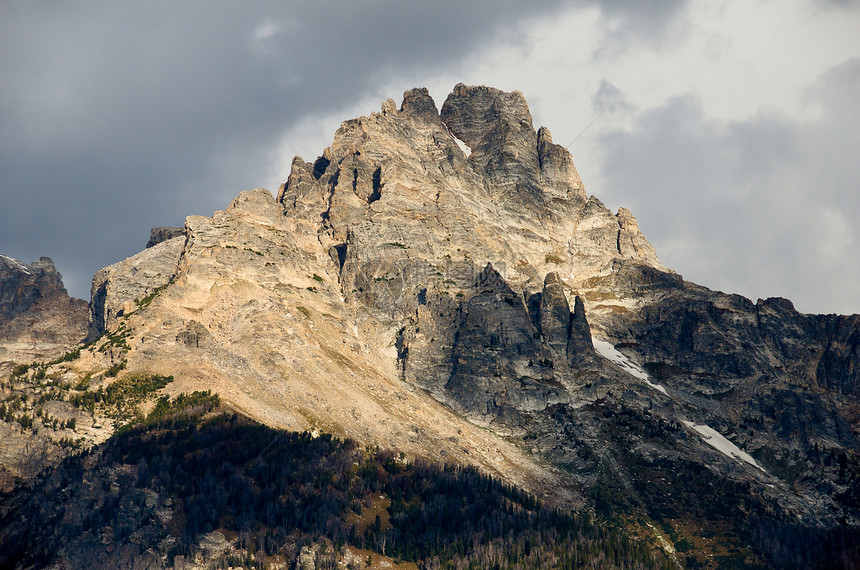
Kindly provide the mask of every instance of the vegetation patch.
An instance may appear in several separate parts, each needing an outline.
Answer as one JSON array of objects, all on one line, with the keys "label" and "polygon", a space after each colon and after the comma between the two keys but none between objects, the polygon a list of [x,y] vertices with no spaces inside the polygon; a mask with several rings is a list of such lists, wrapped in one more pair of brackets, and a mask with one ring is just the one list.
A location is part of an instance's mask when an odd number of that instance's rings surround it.
[{"label": "vegetation patch", "polygon": [[46,366],[50,366],[66,362],[74,361],[80,357],[80,348],[77,348],[64,354],[60,357],[47,363]]},{"label": "vegetation patch", "polygon": [[30,364],[18,364],[13,368],[12,373],[12,378],[19,378],[23,376],[28,372],[30,368]]},{"label": "vegetation patch", "polygon": [[134,421],[142,421],[144,417],[138,407],[153,394],[173,381],[173,377],[153,374],[145,375],[134,375],[124,376],[105,387],[100,386],[95,392],[91,390],[76,394],[70,400],[76,407],[88,410],[93,416],[97,408],[103,410],[105,414],[115,420],[118,425]]},{"label": "vegetation patch", "polygon": [[109,367],[105,373],[105,377],[116,377],[119,373],[121,371],[125,369],[127,365],[127,361],[128,360],[124,359],[117,363],[116,363]]},{"label": "vegetation patch", "polygon": [[126,328],[126,324],[122,323],[114,333],[107,334],[107,340],[98,349],[99,352],[106,352],[112,348],[119,348],[125,350],[130,350],[130,347],[127,342],[127,338],[131,335],[131,331]]},{"label": "vegetation patch", "polygon": [[156,288],[146,296],[139,300],[135,300],[135,303],[138,309],[144,308],[150,305],[154,299],[164,291],[168,287],[170,283],[167,283],[163,285]]},{"label": "vegetation patch", "polygon": [[[0,420],[9,423],[17,423],[21,429],[37,433],[43,428],[55,431],[63,429],[75,430],[75,420],[67,418],[62,419],[51,415],[50,410],[55,409],[46,405],[50,402],[65,402],[73,384],[62,375],[47,376],[46,371],[48,364],[33,364],[19,370],[21,375],[12,377],[6,382],[0,383],[3,394],[0,404]],[[87,374],[74,386],[79,390],[89,382],[91,375]],[[27,371],[35,373],[28,376]]]}]

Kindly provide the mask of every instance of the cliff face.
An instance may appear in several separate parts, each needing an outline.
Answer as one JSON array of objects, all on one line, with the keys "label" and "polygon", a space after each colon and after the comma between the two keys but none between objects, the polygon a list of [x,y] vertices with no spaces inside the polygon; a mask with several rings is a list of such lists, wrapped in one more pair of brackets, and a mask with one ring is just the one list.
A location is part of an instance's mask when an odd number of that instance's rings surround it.
[{"label": "cliff face", "polygon": [[[64,373],[86,375],[110,385],[110,366],[125,366],[119,378],[155,372],[174,375],[168,394],[211,388],[233,409],[273,427],[325,431],[418,456],[473,465],[557,502],[646,521],[641,532],[670,527],[704,552],[719,553],[721,539],[755,548],[755,560],[775,560],[764,545],[782,544],[770,534],[800,529],[856,528],[860,523],[860,410],[857,406],[860,316],[800,315],[786,300],[753,301],[695,286],[662,265],[629,211],[609,212],[597,198],[587,196],[567,149],[554,144],[546,127],[535,130],[523,95],[460,84],[439,110],[424,88],[405,92],[401,107],[387,100],[379,113],[342,123],[329,147],[312,163],[295,157],[290,177],[274,197],[266,190],[245,191],[213,217],[189,216],[183,232],[95,275],[89,336],[96,341]],[[748,520],[771,522],[751,528]]]},{"label": "cliff face", "polygon": [[93,340],[117,326],[120,317],[135,310],[142,301],[162,287],[166,286],[175,273],[180,254],[185,240],[184,231],[164,240],[158,241],[164,234],[155,232],[166,228],[155,228],[145,250],[125,260],[99,270],[93,278],[91,289],[90,316],[88,340]]}]

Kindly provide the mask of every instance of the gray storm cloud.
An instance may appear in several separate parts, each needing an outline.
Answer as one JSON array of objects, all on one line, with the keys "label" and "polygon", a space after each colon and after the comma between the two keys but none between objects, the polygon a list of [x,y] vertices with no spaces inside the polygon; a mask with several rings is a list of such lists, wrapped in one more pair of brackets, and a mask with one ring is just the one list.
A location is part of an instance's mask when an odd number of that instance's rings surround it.
[{"label": "gray storm cloud", "polygon": [[[289,162],[273,153],[282,146],[284,133],[314,117],[339,115],[359,101],[399,96],[384,89],[416,77],[419,85],[462,68],[473,55],[500,45],[518,45],[529,34],[550,33],[556,14],[598,12],[593,62],[596,67],[650,45],[666,50],[680,34],[696,3],[690,0],[654,0],[639,2],[573,0],[409,3],[386,1],[367,2],[149,2],[3,3],[0,7],[0,252],[30,262],[42,255],[53,257],[72,295],[87,297],[92,273],[141,250],[153,225],[180,225],[188,214],[210,215],[242,190],[272,184],[273,163]],[[807,90],[810,104],[821,108],[817,115],[800,119],[762,112],[749,120],[730,122],[710,118],[693,95],[676,97],[652,108],[636,109],[610,80],[597,87],[592,104],[603,117],[588,134],[603,158],[601,198],[632,208],[664,260],[691,279],[751,296],[789,295],[805,310],[858,312],[858,265],[838,257],[856,246],[857,185],[858,73],[854,62],[824,76]],[[551,128],[564,108],[539,109],[542,85],[518,85]],[[823,0],[814,4],[821,10],[852,10],[857,2]],[[609,116],[625,117],[627,128],[599,130]],[[532,57],[564,60],[565,54],[531,53]]]},{"label": "gray storm cloud", "polygon": [[419,5],[385,1],[366,3],[320,2],[56,3],[6,3],[0,10],[0,134],[0,189],[3,206],[0,215],[0,251],[30,262],[42,254],[53,257],[73,294],[87,297],[91,275],[99,268],[133,254],[145,244],[150,226],[181,224],[187,214],[211,214],[241,190],[261,185],[281,132],[307,115],[340,108],[375,90],[380,76],[405,68],[438,69],[467,52],[499,28],[558,8],[560,1],[465,3],[450,1]]},{"label": "gray storm cloud", "polygon": [[774,114],[762,114],[748,121],[726,122],[706,118],[695,96],[680,97],[639,114],[631,130],[613,130],[601,136],[605,159],[603,170],[614,201],[626,204],[642,219],[650,220],[642,227],[665,263],[672,267],[683,267],[687,279],[751,297],[790,296],[802,312],[857,312],[860,295],[860,267],[856,255],[860,239],[855,217],[860,210],[860,194],[845,187],[860,179],[855,149],[860,148],[860,110],[848,102],[860,100],[860,60],[853,60],[826,74],[808,90],[809,104],[820,110],[812,117],[801,120]]}]

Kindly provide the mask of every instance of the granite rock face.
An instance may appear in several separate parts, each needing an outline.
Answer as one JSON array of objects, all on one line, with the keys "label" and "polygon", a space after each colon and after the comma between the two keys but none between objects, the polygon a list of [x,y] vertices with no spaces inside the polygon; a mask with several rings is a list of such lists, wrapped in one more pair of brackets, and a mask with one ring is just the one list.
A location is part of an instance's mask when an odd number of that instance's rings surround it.
[{"label": "granite rock face", "polygon": [[512,290],[489,264],[478,277],[476,284],[477,292],[459,308],[459,322],[455,323],[450,375],[445,387],[446,396],[461,412],[478,422],[492,425],[504,431],[520,430],[523,422],[519,411],[546,409],[552,403],[567,402],[568,396],[561,384],[555,380],[547,365],[551,360],[541,361],[541,337],[534,328],[521,296]]},{"label": "granite rock face", "polygon": [[571,316],[570,307],[563,289],[562,283],[557,273],[548,273],[545,279],[544,286],[540,299],[539,314],[540,333],[552,350],[557,354],[566,354],[568,341],[571,331]]},{"label": "granite rock face", "polygon": [[574,310],[570,317],[570,328],[567,341],[566,352],[570,365],[575,368],[596,366],[599,361],[593,345],[591,331],[586,315],[584,303],[580,297],[576,295],[575,299]]},{"label": "granite rock face", "polygon": [[118,318],[135,310],[146,297],[168,284],[174,274],[185,239],[183,235],[162,241],[123,261],[99,270],[94,276],[91,288],[90,319],[88,339],[93,340],[111,328],[116,326]]},{"label": "granite rock face", "polygon": [[0,373],[14,362],[21,363],[54,358],[82,340],[86,334],[87,313],[85,301],[69,297],[63,285],[62,278],[49,258],[43,257],[29,265],[0,254]]},{"label": "granite rock face", "polygon": [[[322,242],[339,262],[344,290],[378,309],[413,312],[421,290],[455,293],[457,287],[468,287],[487,262],[518,288],[541,288],[546,273],[557,272],[572,286],[579,277],[607,270],[612,262],[626,259],[663,269],[631,214],[614,215],[594,199],[587,199],[568,151],[552,142],[548,130],[534,131],[526,102],[520,93],[505,93],[492,88],[457,85],[438,115],[426,90],[409,90],[399,111],[388,101],[380,113],[343,123],[330,147],[312,164],[296,159],[289,179],[277,196],[287,215],[318,227]],[[398,290],[395,306],[381,307],[391,299],[390,289]],[[401,280],[403,286],[391,287],[390,278]]]}]

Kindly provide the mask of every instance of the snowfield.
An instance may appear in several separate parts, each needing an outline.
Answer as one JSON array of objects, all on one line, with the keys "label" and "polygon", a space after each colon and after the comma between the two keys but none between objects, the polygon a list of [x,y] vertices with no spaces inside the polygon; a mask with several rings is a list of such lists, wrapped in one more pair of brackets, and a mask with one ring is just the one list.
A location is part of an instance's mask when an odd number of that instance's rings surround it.
[{"label": "snowfield", "polygon": [[711,427],[683,420],[682,423],[697,432],[703,437],[704,441],[725,455],[736,460],[741,460],[767,473],[750,455],[743,451]]},{"label": "snowfield", "polygon": [[[733,459],[743,461],[755,467],[763,472],[768,473],[750,455],[743,451],[711,427],[704,425],[682,420],[683,424],[700,434],[705,442],[727,456]],[[615,348],[613,344],[605,340],[592,338],[593,345],[599,354],[623,369],[627,373],[641,380],[653,389],[669,395],[664,387],[650,381],[651,377],[647,372]]]},{"label": "snowfield", "polygon": [[21,270],[26,273],[32,275],[32,272],[29,267],[18,261],[14,259],[4,255],[0,254],[0,258],[1,257],[16,266]]},{"label": "snowfield", "polygon": [[613,344],[605,340],[592,338],[593,345],[598,353],[603,357],[609,360],[620,367],[629,374],[645,382],[649,387],[662,393],[668,395],[666,390],[663,386],[653,383],[649,374],[638,365],[634,363],[623,354],[615,348]]},{"label": "snowfield", "polygon": [[452,134],[455,141],[459,148],[463,151],[467,158],[471,155],[472,151],[470,147],[463,141]]},{"label": "snowfield", "polygon": [[466,143],[454,135],[454,133],[443,123],[446,129],[449,134],[454,140],[457,145],[464,153],[467,158],[471,156],[472,150]]}]

